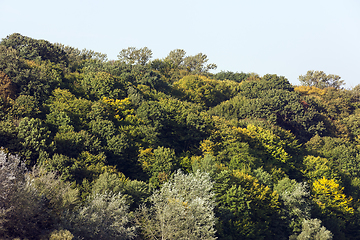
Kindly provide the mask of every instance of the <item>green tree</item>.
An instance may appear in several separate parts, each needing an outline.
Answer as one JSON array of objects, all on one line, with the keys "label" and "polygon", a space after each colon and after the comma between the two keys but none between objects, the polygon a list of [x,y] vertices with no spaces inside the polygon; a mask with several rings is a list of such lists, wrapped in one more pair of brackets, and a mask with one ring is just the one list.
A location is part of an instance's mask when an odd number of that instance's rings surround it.
[{"label": "green tree", "polygon": [[49,150],[51,146],[49,142],[50,138],[50,133],[47,128],[45,124],[39,119],[29,118],[25,117],[20,121],[18,129],[18,138],[20,141],[21,146],[22,144],[21,155],[27,160],[27,164],[31,166],[36,165],[40,152]]},{"label": "green tree", "polygon": [[177,90],[183,94],[183,99],[193,102],[198,103],[207,107],[212,107],[220,103],[233,97],[238,92],[236,91],[239,86],[233,84],[229,81],[221,81],[210,79],[204,76],[196,75],[188,75],[173,84],[174,89]]},{"label": "green tree", "polygon": [[250,75],[250,74],[245,73],[241,72],[241,73],[236,72],[236,73],[229,71],[221,71],[221,72],[214,74],[214,76],[213,77],[218,80],[231,80],[239,83],[246,80]]},{"label": "green tree", "polygon": [[214,176],[214,189],[217,205],[215,210],[216,214],[219,219],[218,232],[218,236],[224,239],[286,239],[287,229],[284,221],[280,219],[280,208],[279,195],[268,187],[260,184],[258,180],[248,174],[237,171],[232,171],[224,170]]},{"label": "green tree", "polygon": [[57,45],[49,42],[45,40],[39,40],[33,39],[29,37],[24,36],[18,33],[13,34],[9,35],[5,38],[3,38],[0,44],[9,48],[10,47],[17,50],[19,54],[19,56],[25,59],[32,60],[50,60],[51,62],[58,63],[65,65],[69,62],[64,51]]},{"label": "green tree", "polygon": [[146,149],[140,152],[138,161],[140,162],[144,171],[148,172],[150,179],[150,183],[154,185],[154,186],[158,186],[168,180],[172,171],[174,170],[177,164],[176,159],[175,152],[173,149],[161,147],[159,147],[153,150],[151,149]]},{"label": "green tree", "polygon": [[197,55],[193,56],[188,56],[184,58],[184,66],[189,72],[197,74],[206,73],[210,70],[216,69],[217,67],[217,65],[212,63],[213,64],[206,64],[208,61],[207,55],[202,53],[198,53]]},{"label": "green tree", "polygon": [[186,51],[182,49],[176,49],[172,51],[171,51],[165,59],[166,60],[167,60],[171,63],[173,67],[178,68],[180,68],[184,61],[184,59],[186,55]]},{"label": "green tree", "polygon": [[138,49],[134,47],[129,47],[126,49],[124,49],[120,51],[118,56],[119,60],[131,65],[134,64],[144,65],[149,61],[152,56],[152,51],[146,47]]},{"label": "green tree", "polygon": [[115,99],[120,99],[126,96],[126,93],[123,91],[124,87],[116,77],[108,73],[104,72],[86,72],[80,80],[80,84],[82,87],[86,95],[91,99],[98,100],[104,98],[102,97],[107,97]]},{"label": "green tree", "polygon": [[301,85],[310,86],[314,86],[318,88],[323,89],[328,87],[332,87],[336,89],[340,89],[344,84],[345,86],[344,80],[341,80],[341,77],[337,75],[331,74],[328,75],[322,71],[318,71],[310,70],[305,74],[307,75],[300,75],[299,77],[299,81],[303,84]]}]

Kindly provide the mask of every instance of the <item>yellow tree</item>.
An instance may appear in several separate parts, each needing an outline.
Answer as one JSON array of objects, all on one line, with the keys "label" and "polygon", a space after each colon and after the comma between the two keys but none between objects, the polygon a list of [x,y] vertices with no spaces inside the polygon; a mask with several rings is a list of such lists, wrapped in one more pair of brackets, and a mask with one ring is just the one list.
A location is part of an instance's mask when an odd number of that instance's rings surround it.
[{"label": "yellow tree", "polygon": [[352,206],[352,197],[347,197],[343,192],[343,188],[332,179],[329,180],[324,177],[321,179],[316,180],[313,184],[313,198],[315,202],[320,208],[322,213],[338,216],[348,217],[354,214],[354,210]]}]

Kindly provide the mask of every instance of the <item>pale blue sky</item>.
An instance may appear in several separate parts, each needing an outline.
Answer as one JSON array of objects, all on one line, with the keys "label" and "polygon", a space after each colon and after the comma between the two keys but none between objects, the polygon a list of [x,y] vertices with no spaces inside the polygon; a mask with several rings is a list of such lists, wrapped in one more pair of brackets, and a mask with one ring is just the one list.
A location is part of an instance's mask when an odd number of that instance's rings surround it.
[{"label": "pale blue sky", "polygon": [[107,54],[109,59],[117,59],[117,55],[121,49],[131,46],[139,48],[146,46],[153,51],[153,58],[164,58],[172,50],[179,48],[184,49],[189,56],[201,52],[208,55],[209,63],[216,63],[219,68],[215,71],[227,70],[237,72],[254,72],[260,74],[273,73],[287,77],[291,83],[298,84],[298,76],[304,74],[309,70],[321,70],[327,73],[340,75],[345,81],[347,89],[360,83],[360,0],[304,0],[300,1],[284,0],[260,0],[236,1],[224,0],[218,1],[206,0],[185,0],[181,1],[159,0],[148,1],[144,0],[121,1],[109,0],[71,0],[56,1],[34,0],[0,0],[1,15],[0,39],[15,32],[29,37],[61,43],[82,49],[86,48]]}]

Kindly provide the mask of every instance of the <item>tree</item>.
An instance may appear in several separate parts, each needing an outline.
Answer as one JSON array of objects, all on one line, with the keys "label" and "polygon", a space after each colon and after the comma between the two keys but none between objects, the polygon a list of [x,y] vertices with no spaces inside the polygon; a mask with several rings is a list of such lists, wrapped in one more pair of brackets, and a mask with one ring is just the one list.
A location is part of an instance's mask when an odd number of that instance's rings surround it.
[{"label": "tree", "polygon": [[79,82],[83,89],[86,95],[88,95],[90,99],[97,99],[95,100],[101,99],[104,97],[108,97],[112,98],[119,99],[125,96],[123,89],[124,89],[123,83],[122,85],[117,78],[110,74],[105,72],[88,72],[83,75]]},{"label": "tree", "polygon": [[306,182],[302,183],[297,183],[294,179],[290,180],[289,178],[284,178],[278,182],[278,184],[273,189],[278,192],[282,201],[284,202],[285,210],[285,215],[288,219],[289,223],[289,227],[296,233],[301,231],[301,226],[304,220],[310,219],[311,215],[311,206],[309,186]]},{"label": "tree", "polygon": [[208,61],[207,55],[202,53],[198,53],[197,55],[193,56],[189,56],[184,58],[184,66],[189,72],[197,74],[209,72],[207,71],[215,69],[217,68],[217,65],[212,63],[213,64],[209,64],[205,65]]},{"label": "tree", "polygon": [[166,60],[170,62],[175,69],[184,69],[188,71],[189,72],[196,74],[206,73],[210,70],[218,68],[216,64],[206,64],[208,61],[207,55],[202,53],[198,53],[197,55],[193,56],[186,56],[186,52],[182,49],[174,49],[176,50],[171,51],[165,59]]},{"label": "tree", "polygon": [[217,203],[215,211],[219,219],[218,234],[222,239],[280,239],[284,239],[286,234],[286,228],[283,221],[280,218],[280,208],[279,195],[268,187],[260,184],[258,180],[244,172],[223,170],[214,177],[214,191],[217,199]]},{"label": "tree", "polygon": [[313,183],[313,189],[312,187],[313,194],[313,198],[314,202],[318,205],[322,212],[330,215],[333,215],[344,218],[350,218],[354,213],[354,209],[352,206],[352,197],[347,197],[343,192],[343,190],[338,183],[337,184],[333,178],[329,180],[324,177],[318,180]]},{"label": "tree", "polygon": [[143,170],[147,172],[151,178],[150,177],[150,181],[155,187],[167,181],[176,164],[176,158],[174,149],[159,147],[153,150],[151,149],[146,149],[140,152],[139,157],[139,161],[142,165]]},{"label": "tree", "polygon": [[15,33],[10,35],[5,38],[3,38],[0,44],[9,48],[10,47],[17,50],[20,56],[23,58],[31,60],[49,60],[52,62],[67,65],[68,61],[67,56],[61,47],[55,44],[53,44],[45,40],[39,40],[24,36],[18,33]]},{"label": "tree", "polygon": [[50,232],[58,225],[64,212],[68,210],[72,210],[78,201],[78,191],[71,188],[69,183],[64,183],[58,178],[54,172],[47,172],[42,168],[35,168],[31,171],[26,170],[24,163],[16,156],[10,154],[6,154],[2,148],[0,151],[0,236],[11,239],[15,238],[28,239],[41,239],[41,236],[45,237]]},{"label": "tree", "polygon": [[152,51],[146,47],[145,47],[138,49],[134,47],[129,47],[126,49],[124,49],[120,51],[118,56],[119,60],[131,65],[135,64],[144,65],[149,61],[152,56]]},{"label": "tree", "polygon": [[215,206],[214,197],[212,190],[213,184],[208,174],[198,171],[192,174],[184,174],[180,170],[174,173],[172,178],[150,197],[151,206],[149,207],[142,205],[137,214],[137,221],[141,226],[142,231],[145,236],[150,239],[197,239],[215,239],[215,216],[213,211]]},{"label": "tree", "polygon": [[166,60],[168,60],[172,64],[174,68],[178,68],[183,64],[186,54],[185,50],[181,49],[176,49],[172,51],[171,51],[165,59]]},{"label": "tree", "polygon": [[333,238],[333,234],[323,226],[321,226],[321,220],[317,219],[311,219],[309,220],[304,220],[302,224],[302,232],[297,236],[292,236],[291,235],[290,240],[330,240]]},{"label": "tree", "polygon": [[26,163],[31,166],[35,165],[40,152],[48,150],[50,144],[49,143],[50,135],[46,125],[39,119],[25,117],[20,121],[18,129],[18,138],[22,147],[21,155],[29,162]]},{"label": "tree", "polygon": [[250,74],[245,73],[241,72],[241,73],[236,72],[236,73],[229,71],[221,71],[221,72],[214,74],[214,78],[218,80],[231,80],[236,82],[240,82],[245,81],[249,76],[250,78]]},{"label": "tree", "polygon": [[5,104],[10,100],[8,99],[14,99],[16,91],[16,88],[14,84],[10,79],[4,72],[0,71],[0,97]]},{"label": "tree", "polygon": [[132,221],[132,217],[129,213],[129,208],[124,197],[121,193],[116,194],[106,193],[104,194],[94,194],[90,196],[84,206],[77,211],[69,214],[64,220],[64,226],[71,230],[71,233],[80,239],[133,239],[136,235],[135,230],[136,228]]},{"label": "tree", "polygon": [[303,84],[301,85],[310,86],[314,86],[318,88],[323,89],[328,87],[332,87],[336,89],[340,89],[344,84],[345,86],[344,80],[340,80],[341,78],[340,76],[332,74],[326,75],[327,74],[322,71],[318,71],[310,70],[304,76],[302,75],[299,76],[299,81]]}]

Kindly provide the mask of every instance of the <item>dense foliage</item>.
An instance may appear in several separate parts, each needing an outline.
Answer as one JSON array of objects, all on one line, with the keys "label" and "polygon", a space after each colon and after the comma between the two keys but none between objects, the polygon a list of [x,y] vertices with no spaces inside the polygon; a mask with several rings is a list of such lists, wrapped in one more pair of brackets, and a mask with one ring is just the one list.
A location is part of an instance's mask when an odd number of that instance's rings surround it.
[{"label": "dense foliage", "polygon": [[216,64],[208,64],[207,56],[202,53],[189,57],[183,49],[172,50],[165,58],[152,60],[152,51],[147,48],[136,49],[132,47],[120,51],[118,60],[108,60],[104,54],[34,39],[18,34],[13,34],[1,39],[0,48],[0,235],[10,239],[249,239],[357,239],[360,234],[360,87],[343,89],[344,82],[338,75],[328,75],[320,71],[310,71],[300,78],[302,86],[294,86],[284,77],[269,73],[261,77],[253,73],[220,72],[213,74],[208,71],[216,68]]}]

